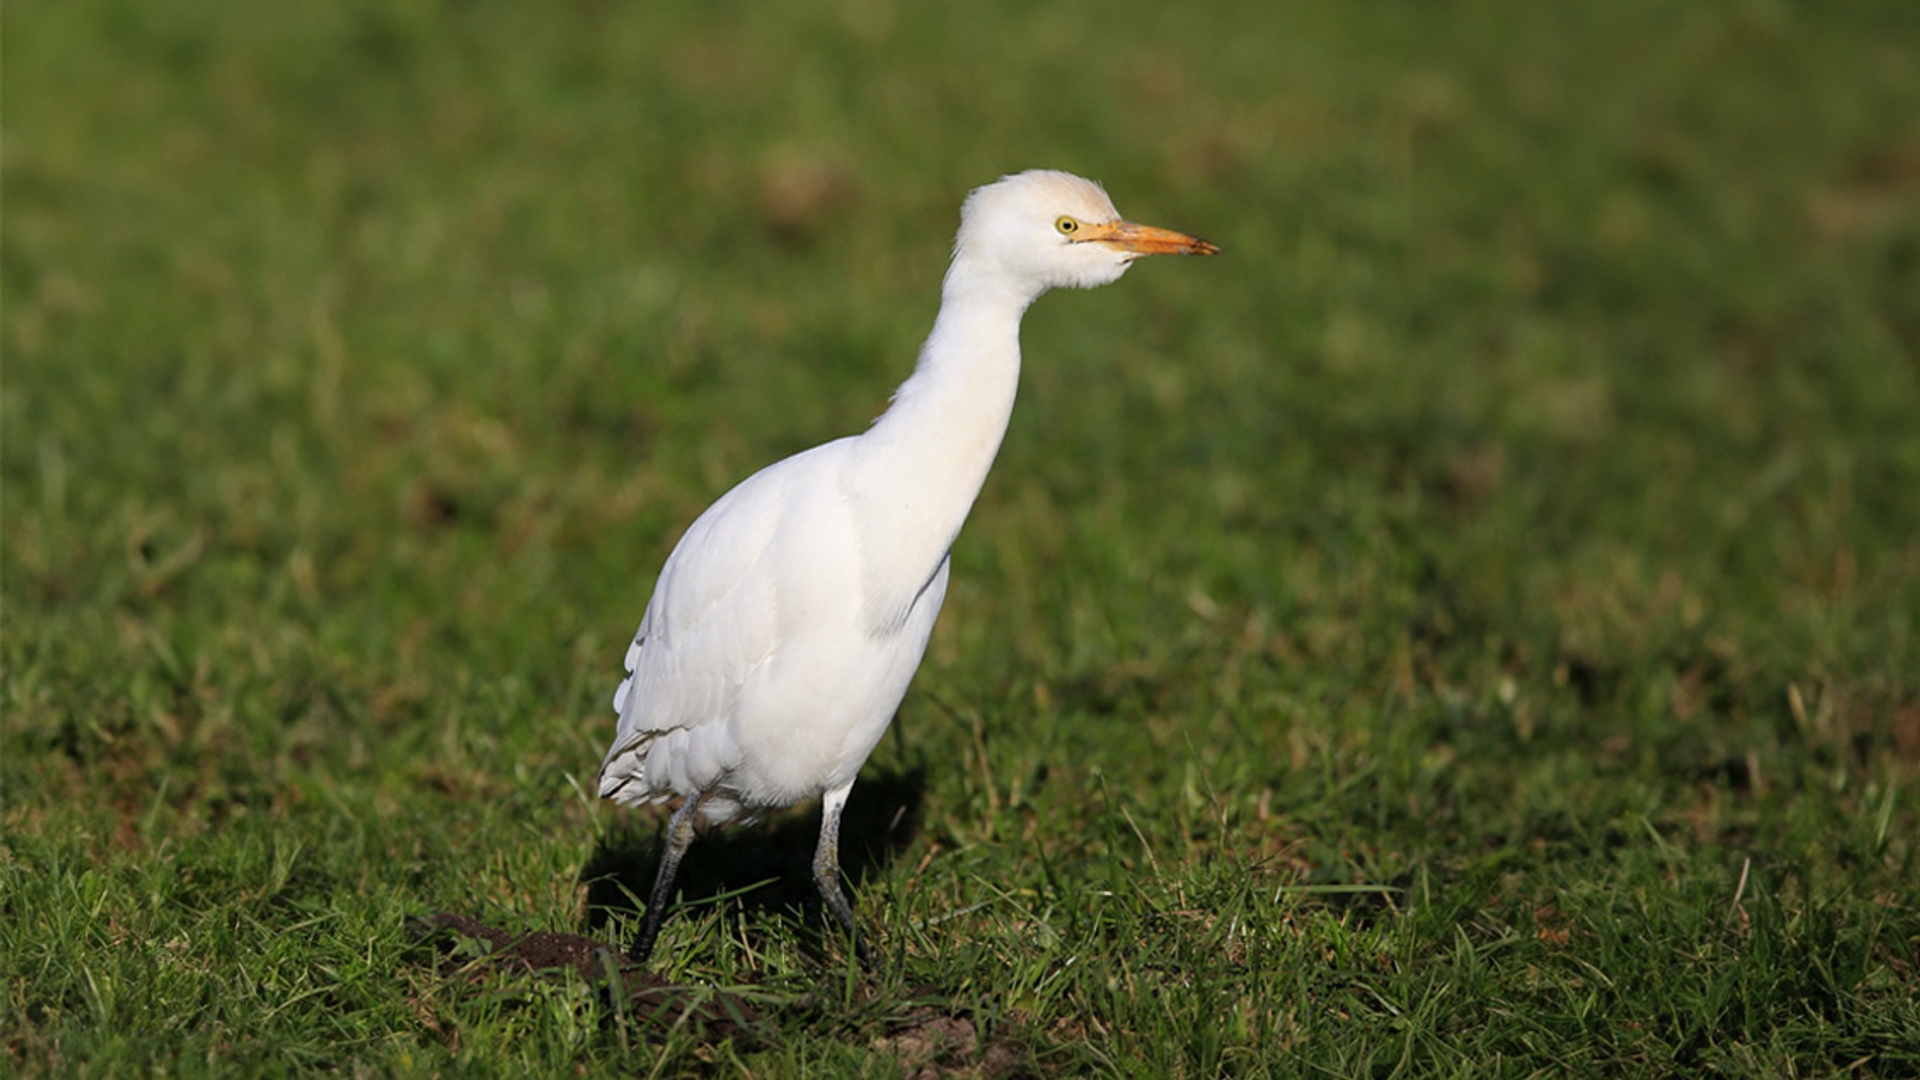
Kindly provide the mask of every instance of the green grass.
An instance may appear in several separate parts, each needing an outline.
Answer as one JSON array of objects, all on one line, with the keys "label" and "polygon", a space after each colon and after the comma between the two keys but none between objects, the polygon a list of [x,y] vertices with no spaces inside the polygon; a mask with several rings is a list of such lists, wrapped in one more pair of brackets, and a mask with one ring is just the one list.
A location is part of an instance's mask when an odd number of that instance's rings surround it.
[{"label": "green grass", "polygon": [[[4,7],[0,654],[0,1070],[16,1075],[1138,1076],[1915,1076],[1920,1060],[1920,17],[1912,3],[1275,4],[705,5],[21,3]],[[1127,214],[1215,239],[1223,257],[1147,263],[1109,290],[1045,297],[1028,317],[1023,395],[998,465],[957,548],[949,602],[916,685],[856,791],[855,900],[886,960],[856,977],[806,898],[811,813],[700,841],[656,958],[661,974],[759,1013],[751,1038],[651,1025],[572,974],[443,978],[407,920],[445,910],[516,930],[625,933],[662,819],[589,799],[624,644],[677,532],[732,482],[783,454],[859,428],[884,405],[930,323],[959,200],[969,187],[1038,164],[1101,177]]]}]

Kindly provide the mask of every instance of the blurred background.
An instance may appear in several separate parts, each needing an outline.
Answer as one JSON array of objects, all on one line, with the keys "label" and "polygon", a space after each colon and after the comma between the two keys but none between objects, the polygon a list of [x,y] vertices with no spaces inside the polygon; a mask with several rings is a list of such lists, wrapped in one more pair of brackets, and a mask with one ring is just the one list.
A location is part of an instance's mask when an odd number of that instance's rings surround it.
[{"label": "blurred background", "polygon": [[1206,652],[1249,632],[1480,695],[1506,675],[1637,708],[1692,678],[1778,714],[1789,682],[1827,685],[1879,718],[1914,708],[1920,284],[1920,64],[1908,5],[1630,4],[1573,12],[1516,5],[990,5],[943,13],[852,0],[823,6],[349,3],[297,11],[214,4],[20,3],[7,11],[4,462],[10,674],[45,669],[58,715],[143,724],[126,680],[212,663],[244,685],[300,669],[327,694],[255,685],[259,707],[411,722],[442,709],[445,679],[523,680],[550,721],[595,704],[660,558],[701,506],[764,462],[866,424],[905,373],[930,322],[959,201],[970,187],[1028,166],[1062,167],[1104,180],[1125,214],[1213,238],[1227,258],[1145,266],[1121,288],[1047,300],[1030,316],[1024,393],[1003,456],[965,541],[935,661],[1004,682],[1088,677],[1185,640]]},{"label": "blurred background", "polygon": [[[353,3],[302,5],[21,0],[4,8],[0,385],[7,830],[54,851],[197,851],[217,865],[248,832],[404,808],[415,824],[361,841],[415,875],[361,886],[418,908],[471,900],[484,915],[574,926],[571,877],[611,818],[568,788],[592,776],[614,723],[606,704],[659,562],[700,509],[755,468],[877,416],[930,326],[961,198],[1005,172],[1052,166],[1100,179],[1128,217],[1208,237],[1222,257],[1146,262],[1112,289],[1045,297],[1027,317],[1022,395],[1000,461],[955,551],[953,588],[927,663],[875,767],[966,761],[926,776],[933,851],[1002,839],[1107,844],[1087,792],[1112,792],[1149,836],[1225,844],[1315,881],[1383,881],[1487,835],[1517,844],[1643,813],[1710,846],[1755,840],[1804,854],[1886,807],[1873,858],[1912,826],[1920,709],[1920,9],[1909,3],[1082,3]],[[513,876],[453,856],[560,839]]]}]

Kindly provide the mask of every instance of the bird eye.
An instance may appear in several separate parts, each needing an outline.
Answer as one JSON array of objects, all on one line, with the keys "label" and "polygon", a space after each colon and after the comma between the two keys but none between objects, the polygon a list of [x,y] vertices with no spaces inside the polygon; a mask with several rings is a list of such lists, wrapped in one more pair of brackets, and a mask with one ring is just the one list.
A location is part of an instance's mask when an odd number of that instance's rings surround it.
[{"label": "bird eye", "polygon": [[1072,217],[1063,215],[1056,220],[1056,228],[1063,235],[1072,236],[1079,228],[1079,222]]}]

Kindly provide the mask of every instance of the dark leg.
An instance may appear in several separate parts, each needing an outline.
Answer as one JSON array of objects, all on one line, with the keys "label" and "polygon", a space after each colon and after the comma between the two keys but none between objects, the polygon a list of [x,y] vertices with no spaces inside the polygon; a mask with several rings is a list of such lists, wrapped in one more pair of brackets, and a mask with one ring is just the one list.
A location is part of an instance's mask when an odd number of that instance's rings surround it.
[{"label": "dark leg", "polygon": [[694,836],[694,818],[704,795],[695,795],[686,798],[672,816],[668,824],[666,844],[640,932],[628,951],[629,959],[636,963],[645,963],[650,956],[668,903],[679,864]]},{"label": "dark leg", "polygon": [[871,956],[861,935],[851,906],[845,895],[840,881],[839,850],[839,830],[842,813],[852,784],[825,793],[822,802],[822,816],[821,829],[813,869],[815,881],[827,906],[845,928],[852,939],[857,956],[863,964],[871,965]]}]

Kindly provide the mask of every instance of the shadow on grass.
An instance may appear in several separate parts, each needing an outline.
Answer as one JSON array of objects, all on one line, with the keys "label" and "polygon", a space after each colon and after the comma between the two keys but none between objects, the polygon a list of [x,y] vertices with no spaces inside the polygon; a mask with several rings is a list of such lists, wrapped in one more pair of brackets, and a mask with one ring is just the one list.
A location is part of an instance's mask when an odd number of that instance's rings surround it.
[{"label": "shadow on grass", "polygon": [[[680,1032],[697,1047],[730,1041],[749,1048],[770,1044],[788,1029],[843,1039],[893,1059],[904,1074],[928,1079],[1031,1077],[1032,1051],[1006,1030],[990,1031],[944,987],[903,983],[882,973],[862,972],[851,998],[838,978],[813,992],[794,995],[757,988],[673,982],[628,959],[618,937],[638,924],[659,863],[666,814],[634,815],[602,837],[578,878],[588,889],[587,913],[580,934],[548,932],[511,933],[444,911],[413,920],[412,931],[437,971],[451,982],[484,987],[498,1003],[532,998],[551,976],[571,970],[595,990],[606,1029],[664,1044]],[[670,921],[687,905],[713,900],[743,910],[791,915],[806,920],[797,936],[814,955],[824,957],[840,927],[826,915],[810,875],[820,816],[817,808],[782,813],[755,825],[709,831],[698,838],[681,864]],[[926,768],[918,766],[868,777],[857,784],[843,813],[840,838],[843,870],[853,888],[857,911],[860,885],[906,850],[921,829]]]},{"label": "shadow on grass", "polygon": [[[789,913],[806,918],[805,941],[817,949],[827,928],[823,906],[813,882],[811,867],[821,817],[817,805],[809,810],[782,812],[752,825],[703,830],[681,863],[675,884],[676,899],[666,915],[671,921],[682,907],[718,898],[747,911]],[[924,766],[864,777],[854,786],[842,817],[840,841],[842,867],[858,912],[860,884],[903,852],[920,831],[925,789]],[[658,869],[666,817],[663,812],[655,818],[640,818],[605,833],[579,875],[587,890],[585,934],[600,935],[617,921],[639,922]]]}]

